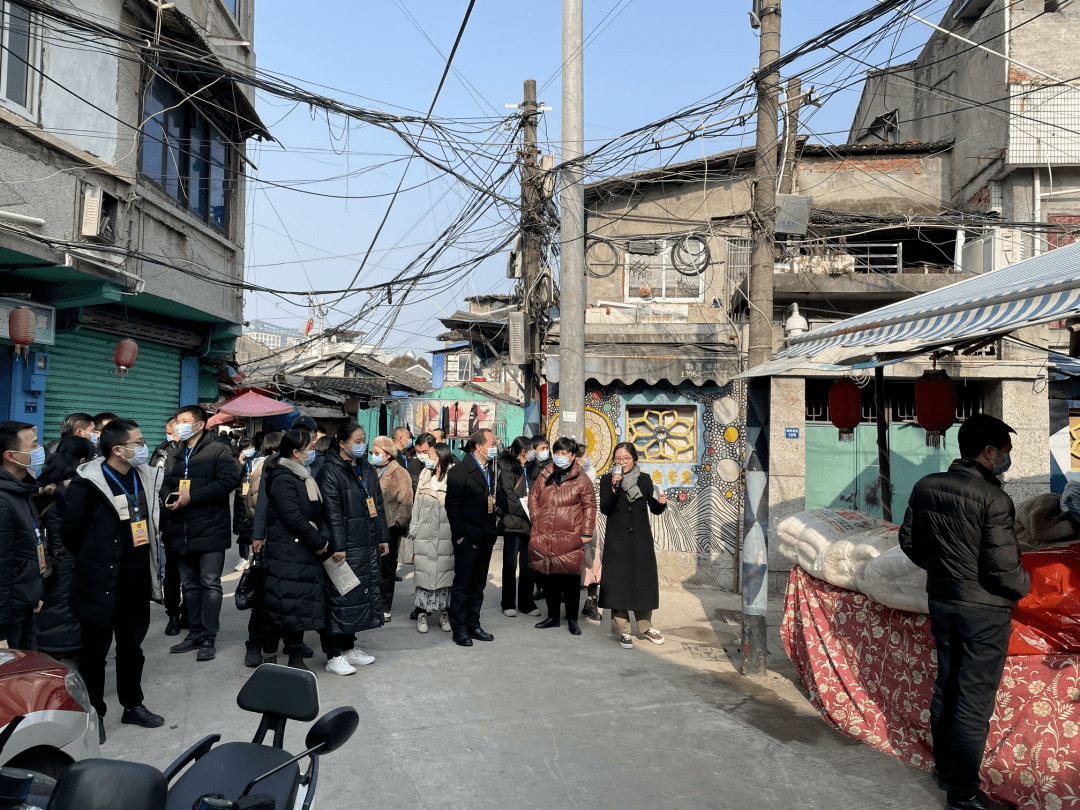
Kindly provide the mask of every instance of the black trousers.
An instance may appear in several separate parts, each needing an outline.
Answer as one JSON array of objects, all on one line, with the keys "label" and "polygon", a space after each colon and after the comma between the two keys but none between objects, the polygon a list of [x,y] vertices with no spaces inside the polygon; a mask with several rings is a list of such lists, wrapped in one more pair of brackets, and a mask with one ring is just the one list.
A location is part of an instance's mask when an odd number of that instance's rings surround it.
[{"label": "black trousers", "polygon": [[965,604],[939,602],[931,599],[929,605],[932,631],[936,642],[938,669],[931,709],[931,726],[935,762],[939,775],[949,783],[949,799],[958,800],[972,797],[979,789],[979,773],[995,703],[996,694],[1003,672],[1011,629],[1011,611],[1002,611]]},{"label": "black trousers", "polygon": [[246,643],[246,647],[250,649],[261,648],[265,634],[265,626],[266,622],[262,596],[261,595],[256,598],[249,611],[248,632],[248,637]]},{"label": "black trousers", "polygon": [[264,628],[262,652],[266,654],[277,654],[279,641],[283,641],[283,649],[286,654],[299,653],[303,643],[304,632],[300,630],[281,630],[268,621],[265,621]]},{"label": "black trousers", "polygon": [[524,613],[535,610],[536,606],[533,596],[533,574],[528,563],[528,549],[529,537],[525,535],[507,533],[503,539],[502,576],[502,591],[501,608],[506,609],[516,609]]},{"label": "black trousers", "polygon": [[579,617],[579,606],[580,574],[556,574],[545,574],[544,586],[549,618],[560,619],[560,603],[565,606],[566,620],[571,621],[577,621]]},{"label": "black trousers", "polygon": [[492,550],[491,546],[477,547],[470,544],[467,538],[454,545],[455,572],[452,586],[449,613],[450,624],[455,634],[471,629],[480,628],[480,613],[483,601]]},{"label": "black trousers", "polygon": [[111,625],[106,627],[80,618],[82,651],[77,668],[86,685],[92,704],[100,716],[104,717],[107,709],[104,698],[106,661],[112,642],[116,644],[116,670],[117,696],[124,709],[141,705],[144,701],[141,681],[145,660],[141,647],[150,623],[150,597],[149,572],[142,567],[121,571],[117,583]]},{"label": "black trousers", "polygon": [[173,551],[170,535],[164,534],[162,540],[166,559],[163,587],[163,603],[168,616],[179,616],[185,613],[177,557]]},{"label": "black trousers", "polygon": [[320,637],[322,650],[329,660],[342,654],[346,650],[354,649],[356,640],[356,634],[333,634],[320,632]]},{"label": "black trousers", "polygon": [[399,547],[403,532],[399,529],[391,529],[389,535],[389,553],[380,558],[382,588],[383,598],[383,613],[391,613],[396,581],[395,579],[397,572]]}]

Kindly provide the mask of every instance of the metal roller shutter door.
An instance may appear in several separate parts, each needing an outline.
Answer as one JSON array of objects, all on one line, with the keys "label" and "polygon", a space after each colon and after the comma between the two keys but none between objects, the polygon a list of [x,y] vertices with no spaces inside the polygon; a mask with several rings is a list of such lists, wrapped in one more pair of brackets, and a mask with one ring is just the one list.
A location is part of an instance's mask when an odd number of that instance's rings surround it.
[{"label": "metal roller shutter door", "polygon": [[50,352],[50,366],[45,395],[44,431],[46,440],[58,437],[63,417],[69,413],[81,411],[93,414],[109,411],[138,422],[151,448],[164,440],[164,422],[180,404],[180,350],[147,341],[140,342],[137,360],[124,379],[116,375],[116,367],[112,361],[118,337],[88,330],[74,332],[57,332],[55,345]]}]

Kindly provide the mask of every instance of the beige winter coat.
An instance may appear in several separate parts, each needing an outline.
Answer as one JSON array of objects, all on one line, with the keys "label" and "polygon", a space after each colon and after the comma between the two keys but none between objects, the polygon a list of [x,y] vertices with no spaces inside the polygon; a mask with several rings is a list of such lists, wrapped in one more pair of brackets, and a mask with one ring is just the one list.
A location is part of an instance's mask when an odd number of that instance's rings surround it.
[{"label": "beige winter coat", "polygon": [[445,508],[446,478],[440,481],[433,475],[433,471],[425,469],[420,476],[415,496],[409,533],[415,558],[415,587],[430,590],[449,587],[453,584],[454,568],[454,554],[451,530]]},{"label": "beige winter coat", "polygon": [[405,535],[409,527],[413,504],[412,480],[406,470],[392,459],[382,468],[378,468],[380,485],[382,490],[386,520],[391,534]]}]

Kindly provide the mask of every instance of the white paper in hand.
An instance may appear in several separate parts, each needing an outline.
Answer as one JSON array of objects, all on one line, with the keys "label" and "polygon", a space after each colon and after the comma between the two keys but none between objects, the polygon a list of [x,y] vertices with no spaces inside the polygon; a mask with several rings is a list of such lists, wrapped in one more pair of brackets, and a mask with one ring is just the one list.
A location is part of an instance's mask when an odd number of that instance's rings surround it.
[{"label": "white paper in hand", "polygon": [[531,521],[531,516],[529,510],[529,501],[528,497],[520,497],[519,499],[527,518]]},{"label": "white paper in hand", "polygon": [[359,585],[359,581],[352,569],[345,561],[337,563],[332,556],[323,562],[323,566],[336,590],[343,596]]}]

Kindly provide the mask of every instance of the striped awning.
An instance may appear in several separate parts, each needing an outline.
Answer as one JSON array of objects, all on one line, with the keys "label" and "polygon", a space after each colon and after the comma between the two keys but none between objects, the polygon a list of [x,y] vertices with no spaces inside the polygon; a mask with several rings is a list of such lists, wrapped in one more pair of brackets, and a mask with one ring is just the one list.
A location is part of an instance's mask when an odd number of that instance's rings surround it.
[{"label": "striped awning", "polygon": [[828,369],[880,365],[932,351],[966,346],[1029,326],[1080,316],[1080,243],[1053,250],[1034,258],[829,325],[790,339],[788,346],[776,354],[774,361],[756,367],[739,376],[763,376],[801,369]]}]

